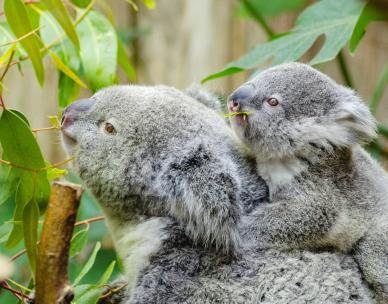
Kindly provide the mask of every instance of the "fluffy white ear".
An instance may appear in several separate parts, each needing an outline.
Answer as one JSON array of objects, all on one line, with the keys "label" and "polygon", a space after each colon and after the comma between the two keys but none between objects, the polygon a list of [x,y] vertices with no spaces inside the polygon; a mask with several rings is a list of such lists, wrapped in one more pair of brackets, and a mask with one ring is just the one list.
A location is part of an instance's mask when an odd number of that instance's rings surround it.
[{"label": "fluffy white ear", "polygon": [[212,109],[217,111],[221,111],[222,107],[221,103],[217,96],[209,92],[204,86],[197,84],[192,84],[190,87],[185,90],[185,93],[191,97],[197,100],[206,106]]},{"label": "fluffy white ear", "polygon": [[[364,144],[370,142],[376,135],[376,121],[366,105],[362,102],[360,98],[356,96],[352,90],[340,86],[341,91],[338,97],[338,102],[326,115],[316,118],[310,118],[305,120],[296,130],[295,142],[300,144],[305,149],[309,150],[314,145],[330,150],[333,146],[342,147],[347,147],[356,144]],[[305,143],[310,143],[306,148]]]},{"label": "fluffy white ear", "polygon": [[370,142],[376,135],[376,131],[377,127],[375,119],[365,103],[351,90],[346,88],[344,90],[344,94],[339,103],[331,112],[332,117],[334,118],[334,122],[345,131],[344,145],[350,145],[358,143],[363,144]]}]

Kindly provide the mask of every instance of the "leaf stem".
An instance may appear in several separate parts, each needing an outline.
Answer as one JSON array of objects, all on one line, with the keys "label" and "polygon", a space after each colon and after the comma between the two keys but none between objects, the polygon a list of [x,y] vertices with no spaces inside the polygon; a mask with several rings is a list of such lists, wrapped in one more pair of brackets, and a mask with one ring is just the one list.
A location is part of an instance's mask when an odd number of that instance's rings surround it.
[{"label": "leaf stem", "polygon": [[342,49],[338,54],[337,56],[339,68],[343,78],[347,86],[353,88],[353,83],[346,61]]},{"label": "leaf stem", "polygon": [[15,51],[16,50],[13,50],[9,58],[6,66],[1,76],[0,77],[0,82],[2,82],[11,65],[13,57],[14,57]]},{"label": "leaf stem", "polygon": [[26,302],[22,299],[25,298],[31,300],[33,299],[29,297],[29,296],[20,291],[9,286],[9,285],[6,281],[2,281],[1,283],[0,281],[0,287],[11,292],[20,302],[24,303]]},{"label": "leaf stem", "polygon": [[47,127],[32,129],[32,132],[49,131],[50,130],[60,130],[60,127],[53,126],[51,127]]},{"label": "leaf stem", "polygon": [[[103,216],[97,216],[95,217],[80,221],[74,224],[74,226],[87,225],[88,225],[91,223],[92,223],[104,220],[105,217]],[[22,250],[10,258],[9,261],[11,262],[15,260],[21,256],[25,253],[26,253],[26,249],[24,249]],[[39,242],[36,243],[39,244]]]},{"label": "leaf stem", "polygon": [[24,39],[34,34],[42,28],[41,26],[37,28],[18,38],[11,41],[6,42],[2,44],[0,44],[0,47],[2,47],[19,42]]},{"label": "leaf stem", "polygon": [[372,113],[373,114],[375,114],[379,103],[388,83],[388,64],[386,64],[383,69],[383,71],[380,75],[377,81],[377,83],[372,96],[369,106]]},{"label": "leaf stem", "polygon": [[249,0],[241,0],[241,1],[250,14],[256,21],[256,22],[260,24],[263,29],[266,33],[268,38],[270,39],[274,38],[275,34],[275,33],[269,25],[265,19],[254,7]]}]

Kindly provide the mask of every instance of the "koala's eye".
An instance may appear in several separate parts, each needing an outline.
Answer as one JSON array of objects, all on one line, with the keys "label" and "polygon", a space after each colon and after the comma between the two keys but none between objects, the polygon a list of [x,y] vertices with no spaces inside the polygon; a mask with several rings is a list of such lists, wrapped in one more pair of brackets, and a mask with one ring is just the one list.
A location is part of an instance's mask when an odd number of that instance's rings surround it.
[{"label": "koala's eye", "polygon": [[279,105],[279,101],[275,98],[269,98],[265,101],[271,106],[274,107],[278,105]]},{"label": "koala's eye", "polygon": [[116,131],[114,127],[111,123],[107,122],[105,122],[104,125],[104,130],[107,134],[111,134],[112,135],[116,134]]}]

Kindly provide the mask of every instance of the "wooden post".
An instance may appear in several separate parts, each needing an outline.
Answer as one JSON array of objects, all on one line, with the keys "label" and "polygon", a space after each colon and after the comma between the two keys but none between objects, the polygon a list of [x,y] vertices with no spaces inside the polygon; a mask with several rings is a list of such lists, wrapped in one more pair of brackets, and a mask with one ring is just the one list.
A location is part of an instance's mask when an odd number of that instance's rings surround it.
[{"label": "wooden post", "polygon": [[53,185],[45,218],[40,242],[38,246],[38,252],[36,272],[36,291],[34,304],[66,304],[70,303],[74,295],[72,290],[68,282],[68,264],[70,244],[80,200],[83,190],[79,185],[63,182],[54,182]]}]

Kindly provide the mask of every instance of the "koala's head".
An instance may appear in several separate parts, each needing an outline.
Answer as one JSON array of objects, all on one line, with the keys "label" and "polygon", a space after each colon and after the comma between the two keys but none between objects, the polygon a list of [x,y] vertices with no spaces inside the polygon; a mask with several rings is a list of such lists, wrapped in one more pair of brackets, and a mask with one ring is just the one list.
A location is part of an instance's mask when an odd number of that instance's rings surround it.
[{"label": "koala's head", "polygon": [[265,160],[289,157],[299,153],[307,154],[313,151],[317,146],[322,149],[331,149],[336,146],[345,147],[355,144],[369,142],[375,135],[375,120],[368,109],[353,91],[338,84],[328,77],[310,66],[299,63],[290,63],[277,66],[266,70],[234,91],[229,98],[228,107],[230,112],[250,112],[248,116],[243,114],[231,116],[231,123],[236,132],[240,137],[255,153],[259,158]]},{"label": "koala's head", "polygon": [[69,153],[75,156],[74,167],[80,176],[101,201],[111,203],[124,199],[129,195],[137,195],[142,194],[153,195],[152,191],[147,186],[153,183],[151,179],[155,177],[150,173],[156,171],[159,164],[170,152],[167,147],[172,140],[185,140],[185,130],[176,127],[182,121],[189,121],[188,115],[182,107],[182,100],[189,97],[179,91],[168,87],[122,86],[115,86],[100,91],[89,98],[75,102],[64,111],[62,119],[62,128],[63,140]]}]

